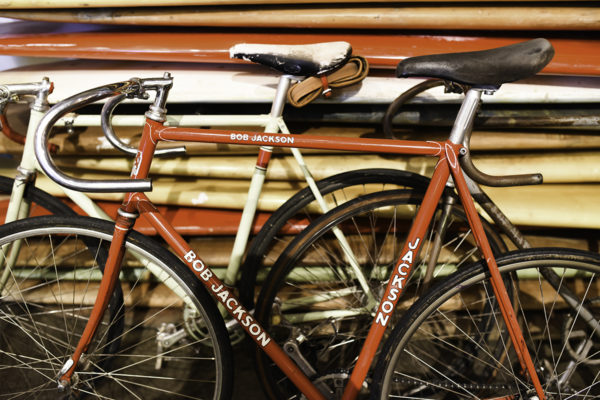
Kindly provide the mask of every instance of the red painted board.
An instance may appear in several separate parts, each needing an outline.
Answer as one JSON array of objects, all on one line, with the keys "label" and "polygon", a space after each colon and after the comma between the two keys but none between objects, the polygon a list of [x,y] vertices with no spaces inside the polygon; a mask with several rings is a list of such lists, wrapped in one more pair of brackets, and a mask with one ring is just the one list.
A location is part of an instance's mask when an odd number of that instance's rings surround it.
[{"label": "red painted board", "polygon": [[[194,236],[232,236],[236,234],[241,216],[241,210],[210,209],[190,207],[157,205],[158,209],[180,234]],[[98,201],[97,204],[110,216],[114,219],[121,203],[105,201]],[[154,228],[150,226],[144,218],[137,219],[134,229],[146,235],[156,235],[157,233]],[[297,234],[307,225],[308,221],[299,219],[285,226],[284,234]],[[252,233],[256,235],[271,214],[260,211],[255,218]],[[0,217],[3,221],[8,205],[8,199],[3,199],[0,203]],[[80,215],[86,215],[81,209],[69,201],[64,201]],[[48,215],[47,211],[35,208],[32,216]]]},{"label": "red painted board", "polygon": [[[529,38],[461,36],[409,35],[387,33],[354,33],[336,32],[314,33],[276,33],[264,31],[237,32],[215,31],[175,32],[171,31],[132,31],[124,30],[53,34],[17,35],[0,35],[0,54],[39,57],[68,57],[72,58],[215,63],[244,62],[239,60],[230,60],[228,49],[236,43],[254,43],[297,44],[344,40],[351,43],[356,54],[366,57],[373,68],[393,68],[401,59],[418,55],[479,50],[502,46],[522,41]],[[600,39],[579,39],[557,38],[550,39],[556,50],[555,58],[542,72],[551,74],[584,75],[600,75]]]}]

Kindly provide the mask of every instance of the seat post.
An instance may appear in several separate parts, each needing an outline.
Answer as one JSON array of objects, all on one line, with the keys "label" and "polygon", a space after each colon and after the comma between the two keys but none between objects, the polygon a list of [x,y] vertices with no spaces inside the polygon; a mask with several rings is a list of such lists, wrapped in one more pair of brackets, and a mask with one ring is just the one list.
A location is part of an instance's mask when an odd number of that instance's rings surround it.
[{"label": "seat post", "polygon": [[274,100],[273,101],[270,113],[271,118],[278,118],[282,116],[283,111],[291,81],[291,80],[295,78],[291,75],[282,75],[279,80]]},{"label": "seat post", "polygon": [[468,90],[462,103],[453,126],[449,139],[453,144],[462,144],[466,137],[470,137],[473,127],[475,117],[479,107],[483,89],[472,88]]}]

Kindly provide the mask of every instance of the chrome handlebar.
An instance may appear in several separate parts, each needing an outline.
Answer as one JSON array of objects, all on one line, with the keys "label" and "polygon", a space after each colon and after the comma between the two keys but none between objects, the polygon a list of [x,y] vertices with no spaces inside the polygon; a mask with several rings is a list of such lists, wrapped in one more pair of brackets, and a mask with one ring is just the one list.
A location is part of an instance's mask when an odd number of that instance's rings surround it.
[{"label": "chrome handlebar", "polygon": [[53,180],[62,186],[73,190],[87,192],[143,192],[152,190],[151,179],[90,180],[70,177],[59,170],[51,158],[47,148],[48,139],[51,128],[61,117],[82,107],[103,99],[115,96],[139,97],[144,95],[145,90],[157,90],[157,96],[146,117],[158,120],[166,114],[164,108],[168,91],[172,85],[172,79],[167,72],[163,78],[149,79],[145,80],[137,79],[106,85],[74,95],[54,105],[41,120],[36,131],[34,145],[36,156],[43,171]]}]

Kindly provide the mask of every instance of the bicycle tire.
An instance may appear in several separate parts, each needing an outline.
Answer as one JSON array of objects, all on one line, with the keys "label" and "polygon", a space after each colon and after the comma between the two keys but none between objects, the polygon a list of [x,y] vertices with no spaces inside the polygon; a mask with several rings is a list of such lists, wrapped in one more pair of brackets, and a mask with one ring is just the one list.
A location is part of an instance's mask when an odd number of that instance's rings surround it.
[{"label": "bicycle tire", "polygon": [[[52,195],[38,188],[32,183],[28,184],[24,192],[24,199],[32,204],[30,212],[36,212],[37,208],[41,207],[41,213],[48,213],[58,215],[75,215],[76,213],[72,209],[59,199]],[[11,195],[14,183],[14,179],[0,175],[0,194]],[[1,221],[5,221],[3,217]]]},{"label": "bicycle tire", "polygon": [[[0,397],[21,398],[130,398],[202,398],[225,399],[230,397],[232,378],[232,356],[228,335],[215,303],[202,285],[180,260],[153,240],[133,231],[128,235],[121,277],[122,308],[115,313],[106,313],[85,356],[80,362],[67,392],[60,393],[57,388],[58,371],[71,355],[96,295],[101,270],[93,256],[104,251],[93,252],[87,244],[95,241],[99,249],[106,249],[112,239],[114,223],[87,217],[71,217],[45,216],[21,220],[0,226],[0,246],[21,240],[18,262],[10,271],[10,278],[1,289],[0,348]],[[194,306],[197,315],[181,316],[183,305]],[[118,338],[109,332],[110,325],[123,322],[125,328],[117,330]],[[132,254],[141,255],[152,272],[141,267],[139,258]],[[171,337],[176,333],[181,334],[177,341]],[[21,379],[14,379],[15,370]]]},{"label": "bicycle tire", "polygon": [[[303,356],[315,368],[314,381],[328,381],[332,393],[343,388],[330,386],[346,381],[356,359],[373,318],[373,313],[401,250],[416,209],[422,201],[423,191],[403,189],[365,195],[345,203],[316,220],[290,243],[272,269],[257,301],[256,316],[279,344],[293,338]],[[441,254],[441,260],[435,269],[437,276],[443,275],[466,261],[457,259],[458,254],[464,255],[466,260],[474,260],[473,248],[475,243],[470,234],[464,213],[454,205],[447,233],[451,239]],[[268,359],[257,351],[255,359],[261,384],[270,398],[293,398],[298,392]],[[368,306],[365,294],[332,233],[333,227],[340,227],[359,261],[361,269],[368,278],[368,285],[375,299]],[[415,268],[402,300],[408,303],[425,286],[419,278],[424,267],[415,260]],[[484,222],[493,249],[497,252],[504,249],[502,239]],[[431,236],[425,236],[420,260],[430,248]]]},{"label": "bicycle tire", "polygon": [[[260,274],[264,276],[268,273],[267,264],[271,264],[277,260],[281,250],[292,240],[293,236],[284,237],[281,233],[283,228],[296,223],[290,221],[299,216],[308,221],[317,217],[305,209],[316,200],[310,188],[306,187],[295,194],[274,212],[251,242],[241,270],[242,274],[238,286],[241,301],[249,308],[254,307],[254,298],[258,281],[264,281],[258,278]],[[429,182],[429,178],[408,171],[380,168],[382,169],[364,169],[345,172],[328,177],[317,182],[317,186],[321,194],[328,199],[330,203],[336,206],[357,196],[366,194],[370,192],[383,190],[391,185],[425,190]],[[364,187],[360,190],[348,194],[348,189],[360,186]],[[364,185],[382,185],[372,188],[368,188]]]},{"label": "bicycle tire", "polygon": [[[492,312],[481,313],[481,304],[493,304],[489,281],[489,272],[483,261],[458,271],[414,304],[397,325],[384,347],[373,378],[373,398],[444,398],[449,396],[456,399],[477,398],[531,398],[535,393],[520,368],[498,307]],[[500,273],[513,285],[513,303],[529,351],[547,397],[553,399],[584,399],[600,397],[600,344],[592,329],[581,317],[582,305],[590,308],[596,321],[600,315],[600,305],[597,301],[600,270],[600,258],[598,254],[567,249],[545,248],[512,252],[497,258]],[[580,295],[579,305],[574,308],[567,306],[559,292],[564,286]],[[551,269],[561,276],[560,286],[554,287],[546,282],[541,271]],[[486,331],[475,330],[476,320],[491,318],[496,322]],[[459,370],[447,368],[449,359],[460,359],[463,367]],[[579,358],[574,357],[571,340],[576,341]],[[475,351],[465,351],[464,347],[475,348]],[[502,349],[501,354],[495,354],[498,348]]]}]

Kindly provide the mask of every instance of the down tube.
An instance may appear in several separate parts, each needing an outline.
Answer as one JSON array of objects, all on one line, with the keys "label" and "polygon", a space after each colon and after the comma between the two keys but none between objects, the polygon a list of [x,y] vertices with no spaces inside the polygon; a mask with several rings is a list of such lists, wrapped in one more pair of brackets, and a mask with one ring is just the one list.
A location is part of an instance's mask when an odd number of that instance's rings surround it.
[{"label": "down tube", "polygon": [[344,392],[342,399],[347,400],[355,399],[365,379],[388,323],[407,282],[422,244],[423,238],[432,219],[450,174],[449,166],[446,158],[441,157],[436,168],[421,205],[413,223],[393,273],[389,280],[385,291],[356,364]]},{"label": "down tube", "polygon": [[309,399],[324,399],[324,397],[312,383],[283,351],[279,345],[273,341],[266,331],[242,305],[238,299],[223,282],[216,277],[212,271],[198,256],[175,230],[143,193],[132,194],[131,201],[137,205],[138,210],[157,231],[164,240],[173,248],[175,252],[187,265],[208,290],[224,307],[228,312],[260,347],[268,354],[279,367]]}]

